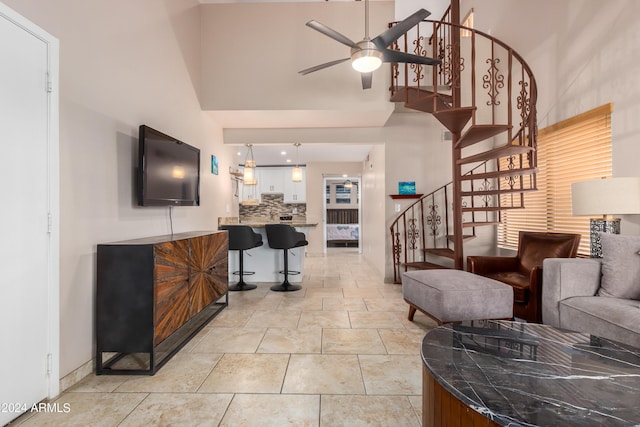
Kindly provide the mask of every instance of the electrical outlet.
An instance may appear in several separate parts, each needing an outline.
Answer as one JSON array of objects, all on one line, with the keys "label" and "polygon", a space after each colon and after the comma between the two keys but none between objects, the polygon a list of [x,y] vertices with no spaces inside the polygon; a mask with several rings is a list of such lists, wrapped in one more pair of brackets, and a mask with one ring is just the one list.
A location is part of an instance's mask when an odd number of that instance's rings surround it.
[{"label": "electrical outlet", "polygon": [[395,212],[398,213],[401,211],[401,205],[398,203],[396,203],[395,206]]}]

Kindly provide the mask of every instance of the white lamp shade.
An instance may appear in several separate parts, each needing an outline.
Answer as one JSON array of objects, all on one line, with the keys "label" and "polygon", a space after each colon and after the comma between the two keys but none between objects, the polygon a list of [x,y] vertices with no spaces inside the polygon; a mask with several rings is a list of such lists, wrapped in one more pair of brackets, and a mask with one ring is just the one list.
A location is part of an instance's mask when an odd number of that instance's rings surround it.
[{"label": "white lamp shade", "polygon": [[294,167],[292,170],[292,181],[295,182],[301,182],[302,180],[302,169],[299,167]]},{"label": "white lamp shade", "polygon": [[246,185],[256,185],[257,181],[254,174],[254,168],[250,167],[246,167],[244,168],[243,177],[243,184]]},{"label": "white lamp shade", "polygon": [[613,178],[600,179],[575,183],[571,185],[572,199],[572,211],[574,216],[586,216],[640,214],[640,177],[617,177]]}]

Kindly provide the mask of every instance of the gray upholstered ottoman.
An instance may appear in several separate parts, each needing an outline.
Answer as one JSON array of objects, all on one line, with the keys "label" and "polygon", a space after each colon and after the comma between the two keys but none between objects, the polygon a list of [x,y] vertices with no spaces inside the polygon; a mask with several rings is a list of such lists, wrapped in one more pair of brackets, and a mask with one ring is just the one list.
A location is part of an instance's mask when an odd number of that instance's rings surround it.
[{"label": "gray upholstered ottoman", "polygon": [[444,269],[422,270],[405,272],[402,276],[402,288],[404,300],[410,305],[408,319],[412,321],[417,308],[441,324],[444,323],[469,320],[496,319],[511,319],[513,315],[513,290],[510,286],[494,280],[464,271]]}]

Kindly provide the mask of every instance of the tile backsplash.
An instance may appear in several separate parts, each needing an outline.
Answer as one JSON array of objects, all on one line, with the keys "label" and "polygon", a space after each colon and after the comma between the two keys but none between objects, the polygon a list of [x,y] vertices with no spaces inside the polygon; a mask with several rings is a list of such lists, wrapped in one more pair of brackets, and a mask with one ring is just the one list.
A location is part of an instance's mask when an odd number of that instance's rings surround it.
[{"label": "tile backsplash", "polygon": [[288,215],[292,215],[294,220],[306,220],[306,203],[284,203],[284,195],[281,193],[274,193],[272,194],[262,194],[262,202],[257,205],[239,205],[239,218],[241,222],[250,218],[268,218],[277,219],[281,216]]}]

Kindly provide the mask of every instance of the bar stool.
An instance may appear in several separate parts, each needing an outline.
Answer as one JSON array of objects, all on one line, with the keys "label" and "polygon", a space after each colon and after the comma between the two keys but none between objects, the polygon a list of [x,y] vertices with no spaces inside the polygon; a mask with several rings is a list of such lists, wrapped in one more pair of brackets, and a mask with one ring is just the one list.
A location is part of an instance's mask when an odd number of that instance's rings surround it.
[{"label": "bar stool", "polygon": [[244,283],[244,275],[251,275],[256,273],[254,272],[245,272],[243,259],[244,251],[250,249],[258,247],[263,245],[262,235],[253,231],[251,227],[240,225],[224,225],[219,228],[222,230],[227,230],[229,234],[229,250],[239,250],[239,270],[232,273],[239,275],[239,279],[238,283],[229,287],[229,291],[242,291],[255,289],[258,286],[251,284]]},{"label": "bar stool", "polygon": [[287,224],[266,224],[265,226],[269,247],[276,249],[283,249],[284,253],[284,269],[278,273],[284,274],[284,280],[282,284],[272,286],[270,290],[282,292],[301,290],[301,285],[293,285],[288,282],[288,274],[300,274],[300,271],[288,271],[288,253],[289,249],[308,245],[304,233],[296,231],[295,228]]}]

